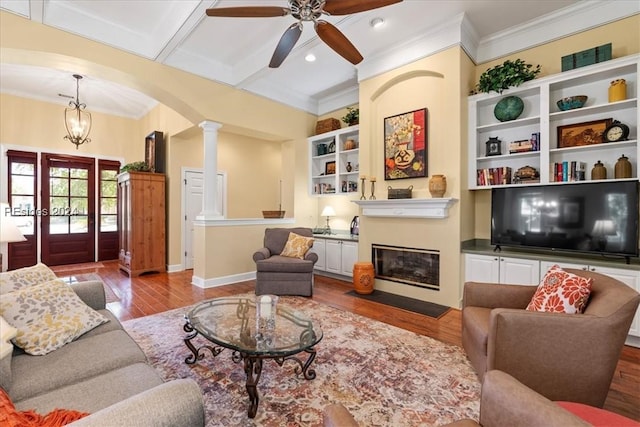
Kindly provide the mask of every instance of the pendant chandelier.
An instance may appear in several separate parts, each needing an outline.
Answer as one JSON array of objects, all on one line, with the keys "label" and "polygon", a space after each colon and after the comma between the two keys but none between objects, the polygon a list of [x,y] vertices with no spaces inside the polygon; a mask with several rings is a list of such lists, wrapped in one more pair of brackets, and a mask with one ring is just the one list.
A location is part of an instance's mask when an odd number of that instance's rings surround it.
[{"label": "pendant chandelier", "polygon": [[69,107],[65,109],[65,126],[67,131],[67,135],[64,138],[76,145],[76,149],[82,144],[91,142],[89,135],[92,123],[91,114],[85,110],[87,104],[80,103],[79,96],[79,82],[83,77],[77,74],[72,75],[76,80],[77,91],[76,92],[76,99],[69,102]]}]

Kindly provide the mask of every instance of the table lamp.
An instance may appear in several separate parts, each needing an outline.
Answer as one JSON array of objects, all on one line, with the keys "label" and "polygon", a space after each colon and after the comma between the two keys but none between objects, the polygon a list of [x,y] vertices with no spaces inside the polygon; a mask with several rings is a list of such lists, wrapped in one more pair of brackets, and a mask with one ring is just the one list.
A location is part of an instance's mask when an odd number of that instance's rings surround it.
[{"label": "table lamp", "polygon": [[321,216],[325,216],[327,221],[326,226],[324,233],[325,234],[331,234],[331,231],[329,223],[329,217],[331,216],[335,216],[336,214],[334,209],[330,206],[326,206],[323,210],[321,214]]},{"label": "table lamp", "polygon": [[[11,215],[11,207],[6,203],[0,203],[0,243],[5,243],[25,241],[26,239],[21,232],[15,223]],[[0,271],[3,271],[3,263],[2,252],[0,252]]]}]

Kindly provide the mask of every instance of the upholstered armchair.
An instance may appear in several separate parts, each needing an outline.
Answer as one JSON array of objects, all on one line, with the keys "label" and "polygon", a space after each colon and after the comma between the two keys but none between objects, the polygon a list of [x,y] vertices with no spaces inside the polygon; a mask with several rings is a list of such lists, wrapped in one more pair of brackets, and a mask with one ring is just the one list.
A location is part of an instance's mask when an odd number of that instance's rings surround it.
[{"label": "upholstered armchair", "polygon": [[308,251],[308,247],[296,253],[283,253],[291,233],[308,239],[312,239],[312,230],[308,228],[269,228],[265,229],[264,247],[254,253],[253,258],[256,264],[256,295],[270,294],[279,295],[289,295],[312,296],[313,292],[313,274],[314,266],[318,259],[317,254]]},{"label": "upholstered armchair", "polygon": [[638,425],[635,421],[612,412],[586,405],[572,402],[554,402],[537,393],[524,385],[511,376],[501,371],[491,371],[486,373],[482,386],[479,421],[467,419],[445,425],[448,427],[476,427],[531,426],[560,427],[584,427],[598,425],[629,427]]},{"label": "upholstered armchair", "polygon": [[530,388],[551,400],[560,400],[578,402],[597,407],[602,407],[609,391],[611,381],[632,321],[640,301],[640,294],[625,284],[611,277],[599,273],[566,268],[566,272],[593,279],[591,293],[583,314],[567,314],[531,311],[525,310],[538,286],[503,285],[488,283],[467,282],[464,287],[462,318],[462,344],[472,365],[481,379],[488,370],[500,370],[509,374]]}]

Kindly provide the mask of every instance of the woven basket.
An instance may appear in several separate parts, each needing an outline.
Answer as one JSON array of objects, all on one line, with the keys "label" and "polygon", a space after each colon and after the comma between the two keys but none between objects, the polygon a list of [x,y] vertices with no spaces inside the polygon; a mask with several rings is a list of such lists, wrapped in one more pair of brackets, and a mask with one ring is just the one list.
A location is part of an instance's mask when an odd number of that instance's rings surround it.
[{"label": "woven basket", "polygon": [[341,125],[339,120],[334,118],[327,118],[329,119],[319,120],[316,125],[316,134],[320,134],[340,129]]}]

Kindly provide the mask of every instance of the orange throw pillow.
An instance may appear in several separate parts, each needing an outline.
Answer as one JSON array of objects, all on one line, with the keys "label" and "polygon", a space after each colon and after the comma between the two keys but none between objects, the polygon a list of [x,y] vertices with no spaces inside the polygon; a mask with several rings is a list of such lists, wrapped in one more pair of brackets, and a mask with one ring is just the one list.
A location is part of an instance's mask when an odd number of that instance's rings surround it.
[{"label": "orange throw pillow", "polygon": [[530,311],[561,313],[574,314],[583,312],[587,304],[591,290],[592,283],[592,279],[578,276],[567,272],[563,270],[557,265],[553,265],[546,273],[526,309]]},{"label": "orange throw pillow", "polygon": [[90,414],[72,410],[56,409],[43,416],[33,411],[17,411],[13,403],[10,398],[4,390],[0,388],[0,425],[8,427],[55,427],[67,425]]}]

